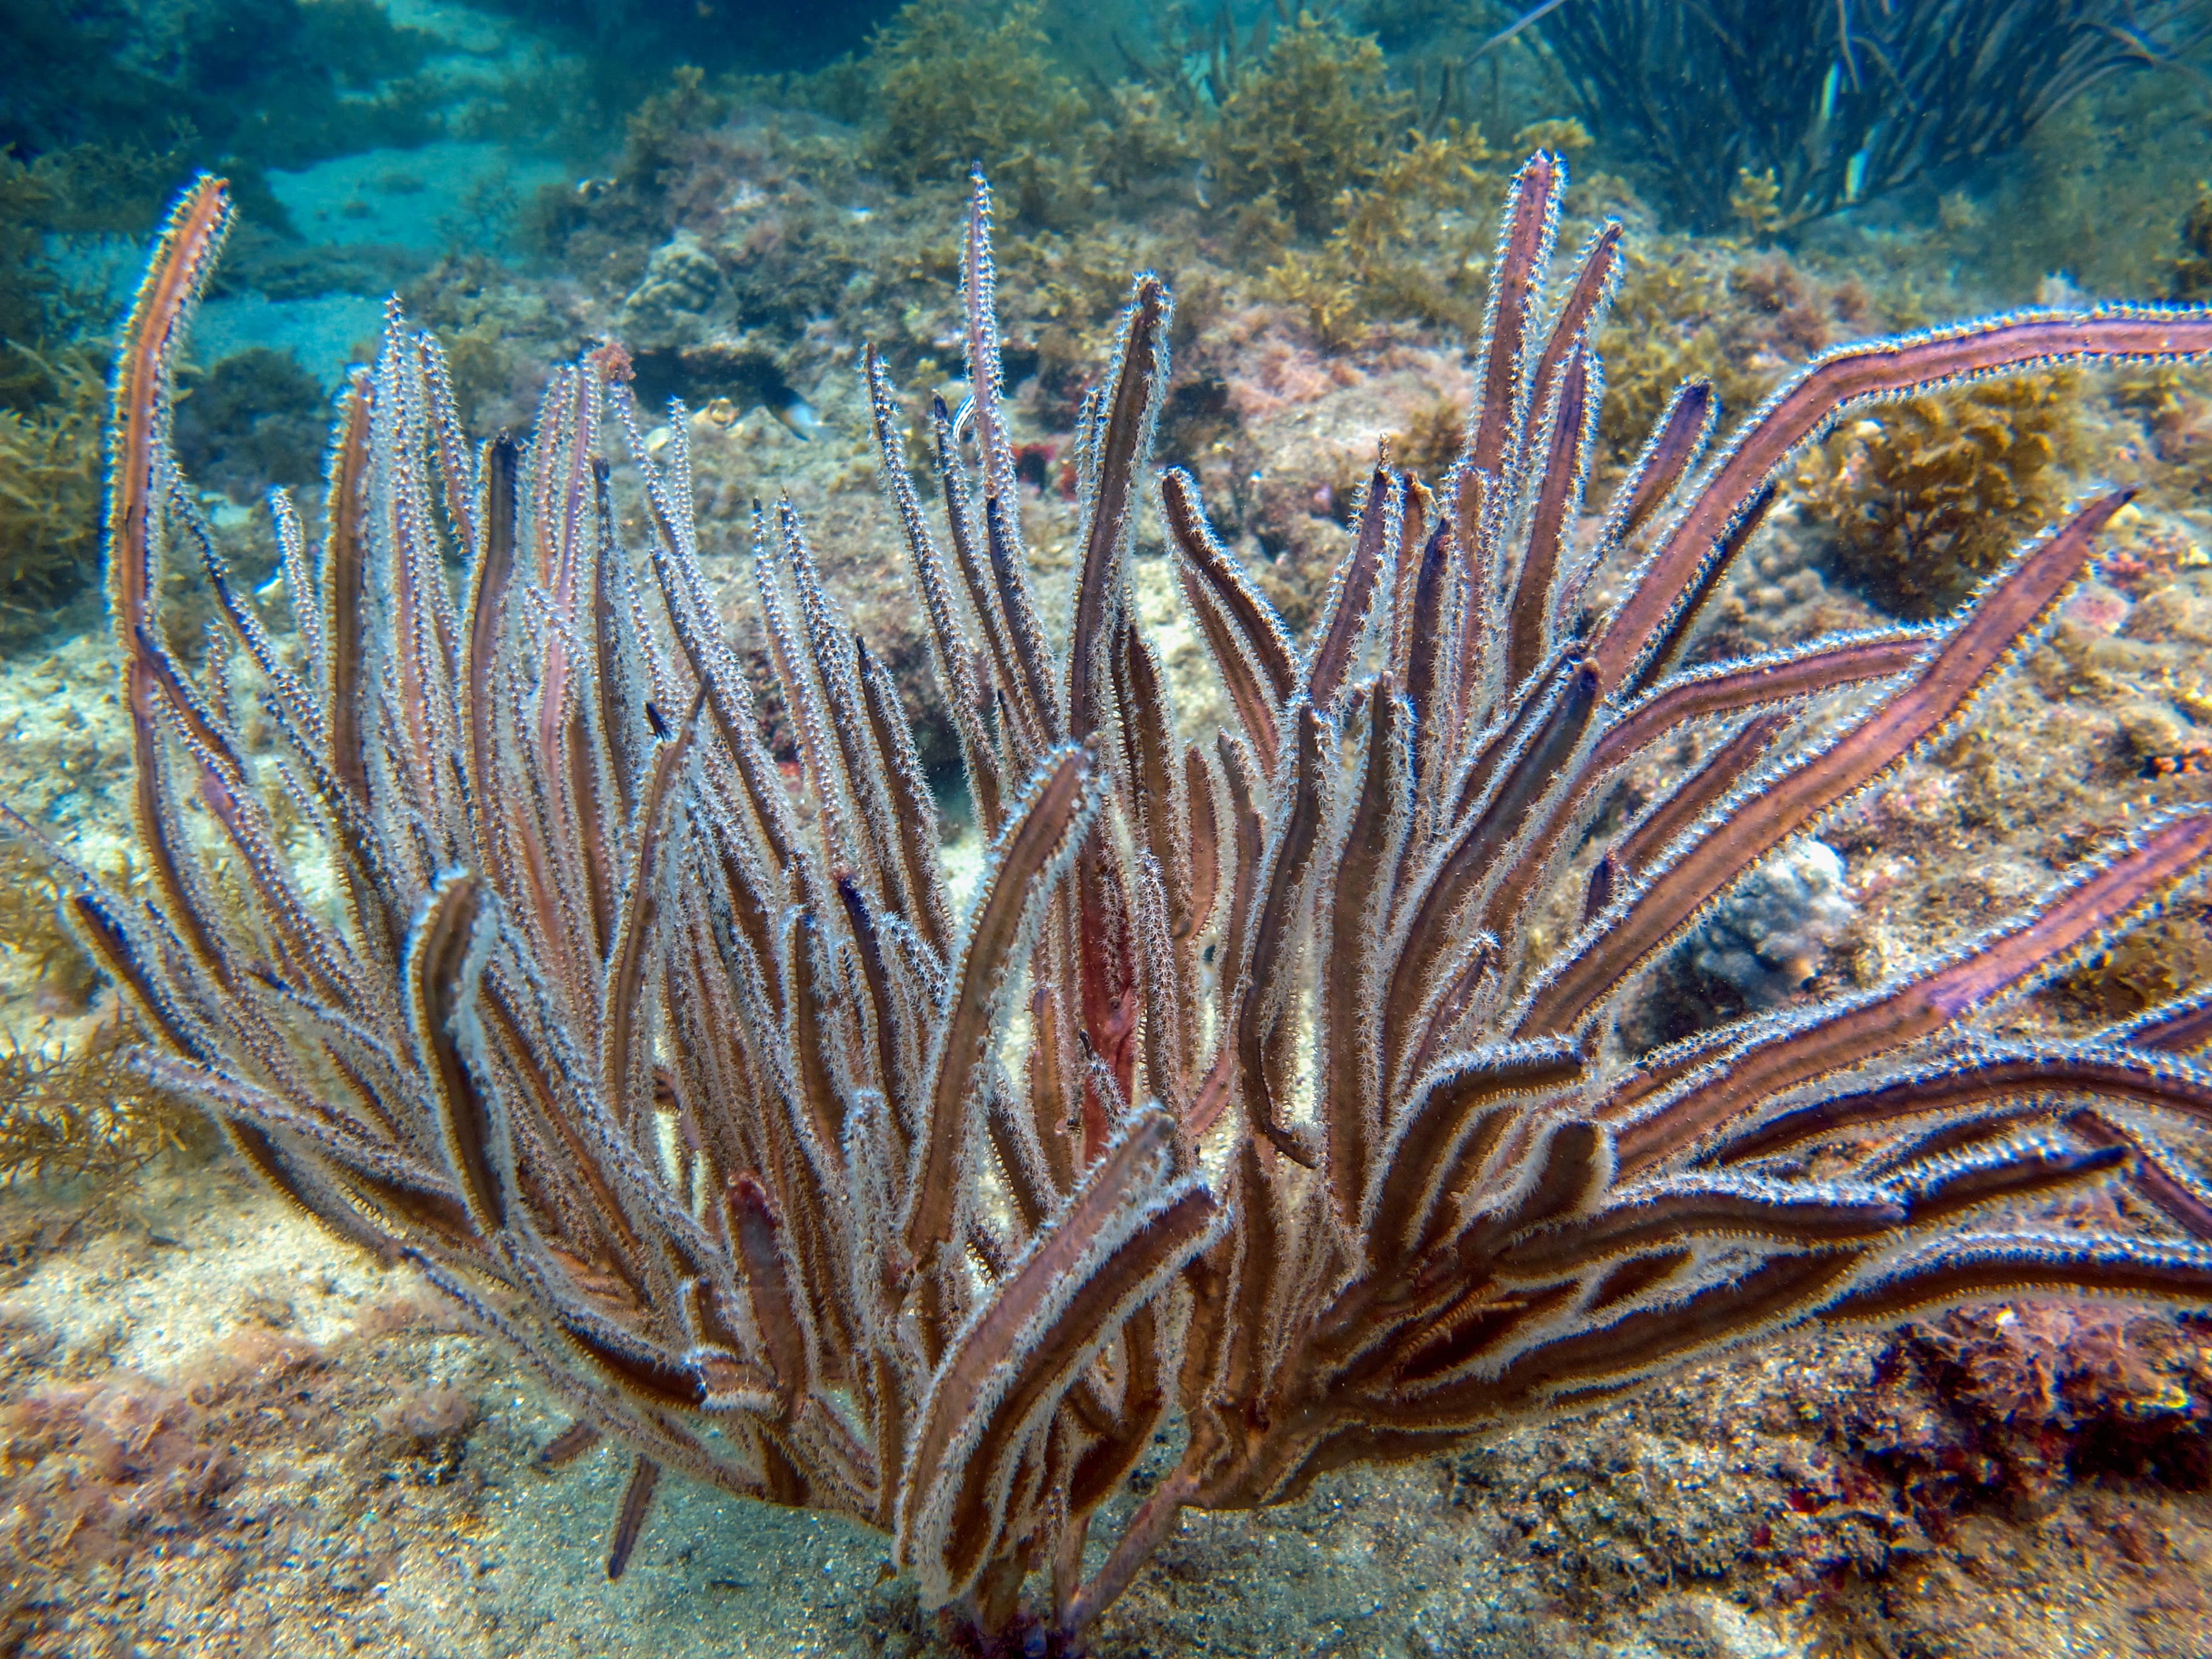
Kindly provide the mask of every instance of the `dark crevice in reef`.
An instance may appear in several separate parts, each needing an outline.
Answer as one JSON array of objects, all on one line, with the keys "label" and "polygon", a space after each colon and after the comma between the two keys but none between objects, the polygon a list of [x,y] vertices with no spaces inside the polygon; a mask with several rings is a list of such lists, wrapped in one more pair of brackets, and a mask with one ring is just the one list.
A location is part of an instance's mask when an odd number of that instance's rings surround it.
[{"label": "dark crevice in reef", "polygon": [[636,349],[631,355],[636,393],[642,407],[660,410],[679,398],[694,411],[705,409],[717,399],[726,399],[739,411],[758,405],[781,412],[800,401],[772,355],[758,347],[711,343],[706,345]]}]

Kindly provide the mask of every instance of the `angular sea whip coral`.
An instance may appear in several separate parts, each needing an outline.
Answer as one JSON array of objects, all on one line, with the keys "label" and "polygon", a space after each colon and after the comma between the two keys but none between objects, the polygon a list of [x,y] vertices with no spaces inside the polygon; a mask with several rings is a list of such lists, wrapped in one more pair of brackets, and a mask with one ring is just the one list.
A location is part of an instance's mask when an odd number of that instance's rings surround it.
[{"label": "angular sea whip coral", "polygon": [[[967,227],[963,276],[975,472],[938,404],[939,512],[920,499],[881,363],[866,366],[877,434],[991,860],[964,917],[940,885],[931,802],[884,668],[838,622],[788,507],[758,526],[757,593],[804,763],[798,804],[772,763],[697,563],[683,421],[664,465],[645,449],[619,347],[557,372],[532,442],[464,441],[434,342],[392,317],[378,362],[346,395],[319,549],[276,499],[297,646],[282,649],[228,579],[169,455],[170,362],[230,211],[212,179],[180,203],[135,312],[118,372],[108,536],[149,902],[81,883],[70,908],[153,1034],[152,1075],[201,1102],[270,1182],[345,1237],[413,1264],[573,1405],[555,1456],[611,1432],[636,1453],[609,1560],[620,1571],[664,1467],[767,1501],[836,1510],[885,1530],[926,1600],[977,1646],[1074,1645],[1189,1506],[1260,1505],[1350,1462],[1419,1455],[1498,1425],[1584,1408],[1720,1346],[1807,1319],[1866,1319],[2020,1289],[2212,1298],[2212,1248],[2192,1239],[2021,1231],[2014,1206],[2065,1183],[2126,1178],[2186,1231],[2212,1238],[2206,1185],[2165,1135],[2212,1119],[2212,1077],[2180,1054],[2212,1038],[2212,997],[2068,1044],[2002,1043],[1966,1023],[2185,878],[2212,848],[2212,811],[2174,813],[2011,921],[1872,992],[1738,1021],[1656,1054],[1621,1053],[1613,1021],[1638,970],[1758,860],[1956,721],[2079,581],[2112,496],[2034,544],[1954,621],[1683,671],[1679,648],[1795,449],[1845,408],[1955,378],[2065,360],[2212,353],[2212,313],[2125,308],[2029,314],[1830,353],[1781,393],[1686,485],[1711,431],[1711,389],[1684,389],[1607,514],[1597,559],[1677,505],[1620,600],[1595,611],[1570,540],[1600,400],[1591,332],[1619,259],[1619,228],[1602,229],[1553,306],[1542,305],[1561,171],[1539,155],[1510,198],[1466,444],[1441,493],[1379,468],[1310,648],[1298,650],[1207,527],[1186,475],[1161,486],[1172,550],[1235,726],[1184,743],[1127,587],[1149,436],[1166,370],[1167,291],[1138,279],[1110,379],[1079,421],[1083,557],[1064,653],[1040,625],[1020,542],[981,181]],[[1712,758],[1623,833],[1597,868],[1579,934],[1540,958],[1529,924],[1618,769],[1692,720],[1731,726]],[[168,652],[152,605],[165,553],[198,556],[236,640],[194,675]],[[1085,1552],[1092,1521],[1177,1407],[1188,1446],[1101,1556]],[[607,431],[628,441],[652,545],[622,547]],[[1881,687],[1835,736],[1804,738],[1794,720],[1818,691]],[[312,902],[277,814],[304,823],[337,897]],[[236,712],[250,686],[277,738],[250,753]]]}]

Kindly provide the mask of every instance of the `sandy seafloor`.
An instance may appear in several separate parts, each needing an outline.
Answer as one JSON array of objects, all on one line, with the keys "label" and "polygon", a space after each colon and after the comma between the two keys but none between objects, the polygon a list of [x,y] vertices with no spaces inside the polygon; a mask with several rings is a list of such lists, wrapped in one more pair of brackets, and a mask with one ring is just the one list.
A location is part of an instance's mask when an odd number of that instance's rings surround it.
[{"label": "sandy seafloor", "polygon": [[[901,1583],[879,1582],[879,1541],[854,1528],[670,1484],[627,1577],[610,1586],[600,1571],[604,1537],[626,1464],[605,1449],[552,1474],[532,1463],[562,1419],[495,1349],[453,1330],[404,1273],[384,1273],[333,1245],[225,1165],[161,1174],[34,1266],[0,1304],[15,1463],[45,1421],[74,1437],[87,1477],[126,1512],[131,1540],[108,1565],[15,1512],[1,1613],[14,1652],[66,1655],[759,1656],[910,1654],[920,1645]],[[1305,1501],[1258,1516],[1194,1517],[1097,1633],[1100,1654],[1588,1655],[1766,1659],[1826,1653],[2191,1656],[2212,1651],[2212,1498],[2136,1481],[2054,1486],[2022,1508],[1965,1516],[1940,1543],[1832,1444],[1885,1339],[1804,1340],[1689,1375],[1640,1404],[1588,1422],[1517,1433],[1446,1461],[1332,1478]],[[5,1211],[12,1254],[37,1251],[25,1228],[72,1211],[15,1197]],[[2212,1383],[2212,1354],[2173,1375]],[[33,1540],[75,1564],[43,1572]]]},{"label": "sandy seafloor", "polygon": [[[560,1471],[534,1462],[566,1419],[500,1349],[461,1330],[408,1271],[380,1269],[288,1210],[228,1158],[202,1147],[161,1154],[133,1182],[0,1185],[0,1656],[374,1655],[437,1659],[909,1654],[936,1650],[877,1538],[829,1519],[776,1512],[669,1480],[627,1577],[610,1586],[601,1561],[626,1457],[605,1446]],[[1258,1515],[1193,1516],[1097,1631],[1097,1653],[1669,1659],[2100,1656],[2212,1659],[2212,1320],[2102,1306],[1985,1310],[1901,1330],[1806,1334],[1688,1372],[1596,1417],[1510,1434],[1445,1459],[1329,1477],[1304,1501]],[[1826,983],[1869,983],[1922,950],[1990,922],[2163,802],[2212,799],[2212,773],[2145,775],[2212,722],[2212,510],[2203,486],[2212,373],[2197,372],[2174,453],[2097,382],[2069,487],[2108,479],[2148,486],[2110,537],[2108,562],[2042,646],[1984,701],[1972,730],[1869,791],[1820,831],[1842,870],[1842,921],[1823,942]],[[1310,600],[1342,545],[1336,499],[1376,452],[1469,390],[1457,345],[1438,330],[1389,329],[1344,352],[1320,351],[1286,310],[1239,296],[1193,352],[1230,433],[1195,460],[1212,499],[1238,492],[1275,558],[1261,578],[1286,605]],[[811,322],[786,365],[822,428],[809,444],[767,408],[693,425],[713,578],[739,607],[744,502],[786,486],[814,528],[835,584],[862,627],[912,625],[911,605],[873,487],[854,380],[858,316]],[[106,643],[94,626],[36,641],[0,661],[0,794],[100,863],[120,844],[127,757]],[[490,188],[524,192],[559,171],[542,157],[460,143],[349,157],[269,183],[314,238],[403,246]],[[1818,528],[1785,507],[1717,599],[1712,624],[1742,650],[1886,619],[1826,562]],[[287,346],[327,386],[376,325],[374,296],[228,295],[207,307],[197,345],[208,362],[252,343]],[[2160,950],[2212,969],[2203,907],[2192,901],[2120,969],[2002,1011],[2020,1029],[2077,1029],[2125,971],[2155,983]],[[517,281],[483,314],[527,346],[618,319],[625,292]],[[35,1042],[76,1042],[107,1007],[53,1008],[27,962],[0,951],[0,1021]],[[1137,585],[1192,721],[1208,713],[1165,569],[1146,547]],[[1023,507],[1049,611],[1066,592],[1073,508],[1052,489]],[[1650,790],[1698,757],[1688,749],[1654,759],[1632,787]],[[403,15],[464,30],[473,14],[417,5]],[[252,545],[252,521],[222,507],[225,532]],[[495,404],[501,419],[527,416],[520,392]]]}]

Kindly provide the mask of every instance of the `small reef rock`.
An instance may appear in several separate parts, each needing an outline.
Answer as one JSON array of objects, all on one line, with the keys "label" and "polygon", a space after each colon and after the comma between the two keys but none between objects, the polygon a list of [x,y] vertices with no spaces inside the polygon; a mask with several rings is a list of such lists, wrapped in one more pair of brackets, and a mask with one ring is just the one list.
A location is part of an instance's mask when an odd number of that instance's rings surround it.
[{"label": "small reef rock", "polygon": [[1826,951],[1842,937],[1856,916],[1856,908],[1847,890],[1844,864],[1835,851],[1817,839],[1805,838],[1784,848],[1745,878],[1691,936],[1688,947],[1691,963],[1699,973],[1732,986],[1754,1008],[1777,1006],[1810,985],[1819,975]]},{"label": "small reef rock", "polygon": [[722,284],[719,268],[694,231],[680,228],[670,240],[653,252],[643,279],[623,302],[618,324],[623,337],[637,348],[656,349],[696,345],[703,339]]}]

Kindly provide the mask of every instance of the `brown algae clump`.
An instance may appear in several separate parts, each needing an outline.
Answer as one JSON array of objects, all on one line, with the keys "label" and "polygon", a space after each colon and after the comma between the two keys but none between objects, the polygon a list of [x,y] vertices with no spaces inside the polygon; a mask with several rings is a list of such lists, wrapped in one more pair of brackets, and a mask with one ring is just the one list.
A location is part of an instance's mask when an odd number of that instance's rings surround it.
[{"label": "brown algae clump", "polygon": [[1081,140],[1091,124],[1085,97],[1046,55],[1036,3],[1017,4],[994,21],[988,10],[949,0],[921,0],[903,9],[872,44],[868,61],[875,71],[874,98],[879,122],[866,140],[869,162],[905,185],[955,179],[980,161],[1013,189],[1022,215],[1040,222],[1060,220],[1087,204],[1093,187]]},{"label": "brown algae clump", "polygon": [[0,408],[0,631],[16,632],[46,623],[45,611],[81,587],[97,566],[104,389],[100,376],[81,355],[64,352],[49,365],[60,395],[27,411]]},{"label": "brown algae clump", "polygon": [[2062,461],[2079,439],[2079,376],[2060,374],[2024,375],[1917,396],[1891,404],[1844,428],[1801,465],[1797,486],[1814,518],[1831,525],[1837,562],[1879,602],[1909,617],[1931,616],[1955,605],[2063,506],[2068,488]]},{"label": "brown algae clump", "polygon": [[1340,194],[1376,182],[1389,161],[1392,146],[1410,114],[1409,100],[1386,88],[1384,57],[1375,38],[1348,35],[1339,24],[1302,13],[1296,26],[1276,35],[1262,60],[1224,97],[1210,147],[1214,180],[1224,202],[1241,203],[1265,194],[1307,234],[1323,234],[1334,222]]}]

